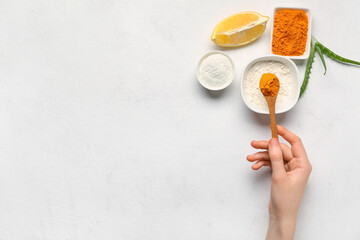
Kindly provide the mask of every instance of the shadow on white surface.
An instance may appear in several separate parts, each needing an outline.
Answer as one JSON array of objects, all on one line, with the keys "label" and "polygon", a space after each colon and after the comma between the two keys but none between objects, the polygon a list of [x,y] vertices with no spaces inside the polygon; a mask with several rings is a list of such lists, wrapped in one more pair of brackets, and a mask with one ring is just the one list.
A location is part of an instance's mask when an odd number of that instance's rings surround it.
[{"label": "shadow on white surface", "polygon": [[[231,87],[231,85],[228,87],[224,89],[215,91],[206,89],[206,88],[202,86],[198,83],[198,88],[202,88],[200,90],[204,96],[214,99],[217,99],[227,94],[225,93],[230,91],[226,90],[230,87]],[[197,82],[197,79],[196,80]]]},{"label": "shadow on white surface", "polygon": [[[256,113],[247,108],[246,107],[246,112],[247,110],[248,114],[253,121],[254,122],[260,125],[265,126],[270,126],[270,116],[266,114],[262,114]],[[281,125],[286,121],[287,113],[279,113],[281,114],[276,114],[276,118],[277,124]]]},{"label": "shadow on white surface", "polygon": [[252,170],[253,172],[250,177],[251,177],[251,181],[254,187],[254,189],[258,189],[260,185],[261,186],[265,184],[270,184],[271,180],[271,176],[272,172],[270,168],[268,167],[263,168],[259,170]]},{"label": "shadow on white surface", "polygon": [[298,67],[301,66],[305,66],[307,62],[307,60],[299,59],[292,59],[292,60]]}]

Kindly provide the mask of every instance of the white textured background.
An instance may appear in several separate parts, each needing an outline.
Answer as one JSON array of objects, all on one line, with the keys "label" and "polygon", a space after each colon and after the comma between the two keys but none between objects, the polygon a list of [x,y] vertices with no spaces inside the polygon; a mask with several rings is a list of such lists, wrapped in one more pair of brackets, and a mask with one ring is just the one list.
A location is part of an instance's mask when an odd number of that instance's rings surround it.
[{"label": "white textured background", "polygon": [[[300,1],[282,1],[268,0],[250,1],[228,0],[216,1],[62,0],[0,0],[0,240],[73,240],[80,239],[123,240],[145,239],[168,240],[263,239],[267,229],[270,174],[268,170],[253,172],[244,157],[253,151],[249,144],[252,139],[269,139],[268,117],[251,113],[242,102],[239,81],[241,70],[251,58],[269,53],[270,24],[261,39],[248,46],[226,51],[236,63],[236,78],[232,85],[221,94],[210,94],[197,83],[195,73],[197,62],[206,52],[219,49],[209,40],[213,28],[223,18],[240,11],[253,10],[269,16],[277,6],[299,6],[311,8],[313,15],[313,33],[324,45],[346,57],[360,60],[359,1]],[[325,77],[317,55],[308,90],[292,111],[278,116],[279,122],[301,136],[307,148],[313,170],[299,215],[296,239],[360,239],[360,164],[358,155],[360,107],[360,68],[342,65],[327,58],[328,72]],[[305,63],[298,63],[302,78]]]}]

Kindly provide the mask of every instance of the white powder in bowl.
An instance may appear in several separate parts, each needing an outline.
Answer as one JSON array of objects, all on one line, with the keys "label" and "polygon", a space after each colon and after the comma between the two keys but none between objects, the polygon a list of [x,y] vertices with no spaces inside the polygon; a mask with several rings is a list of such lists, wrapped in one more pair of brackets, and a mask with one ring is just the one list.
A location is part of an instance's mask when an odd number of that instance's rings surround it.
[{"label": "white powder in bowl", "polygon": [[289,102],[293,98],[296,91],[296,86],[292,78],[290,70],[286,65],[280,62],[276,61],[260,61],[251,66],[247,72],[244,79],[243,84],[243,93],[249,105],[256,109],[264,111],[268,111],[268,107],[265,99],[259,87],[260,80],[263,73],[271,73],[275,74],[278,78],[280,82],[280,87],[276,102],[276,108],[281,108]]},{"label": "white powder in bowl", "polygon": [[216,54],[211,54],[204,58],[200,63],[198,70],[198,78],[200,82],[203,86],[212,90],[219,90],[224,88],[230,84],[233,79],[234,75],[234,71],[232,63],[230,59],[226,55],[219,53],[214,53]]}]

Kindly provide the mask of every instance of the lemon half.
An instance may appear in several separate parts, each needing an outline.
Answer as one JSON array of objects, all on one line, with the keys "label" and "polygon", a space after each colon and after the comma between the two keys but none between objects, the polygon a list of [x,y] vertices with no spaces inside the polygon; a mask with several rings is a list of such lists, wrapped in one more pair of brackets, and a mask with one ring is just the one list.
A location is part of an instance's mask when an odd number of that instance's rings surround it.
[{"label": "lemon half", "polygon": [[245,45],[254,41],[261,36],[264,31],[266,27],[266,24],[269,19],[269,17],[260,14],[255,12],[242,12],[228,17],[221,21],[215,28],[211,37],[211,40],[215,42],[218,45],[224,47],[236,47]]}]

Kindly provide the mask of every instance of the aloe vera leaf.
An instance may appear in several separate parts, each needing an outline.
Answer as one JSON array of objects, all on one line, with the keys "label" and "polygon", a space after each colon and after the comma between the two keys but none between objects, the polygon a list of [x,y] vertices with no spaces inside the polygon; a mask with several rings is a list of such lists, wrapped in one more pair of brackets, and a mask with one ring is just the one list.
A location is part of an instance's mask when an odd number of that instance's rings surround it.
[{"label": "aloe vera leaf", "polygon": [[311,48],[309,57],[307,62],[306,67],[304,78],[300,91],[300,93],[299,97],[303,96],[302,95],[305,91],[307,87],[310,76],[312,65],[314,61],[315,52],[316,48],[316,44],[319,42],[313,37],[312,36],[311,43]]},{"label": "aloe vera leaf", "polygon": [[327,70],[326,64],[325,61],[322,50],[319,44],[317,44],[316,43],[315,48],[319,55],[323,64],[325,70],[324,75],[326,74]]},{"label": "aloe vera leaf", "polygon": [[326,55],[330,58],[336,61],[338,61],[344,63],[352,64],[356,65],[360,65],[360,62],[359,62],[349,59],[342,57],[332,51],[319,42],[317,42],[318,45],[321,49],[325,55]]},{"label": "aloe vera leaf", "polygon": [[305,92],[310,76],[312,65],[314,61],[315,52],[317,51],[323,63],[325,70],[325,74],[327,69],[326,68],[325,59],[324,61],[323,54],[336,61],[343,63],[352,64],[360,66],[360,62],[359,62],[349,59],[342,57],[332,51],[319,42],[318,42],[314,36],[312,36],[311,43],[311,48],[310,55],[307,62],[304,79],[300,91],[300,97]]}]

